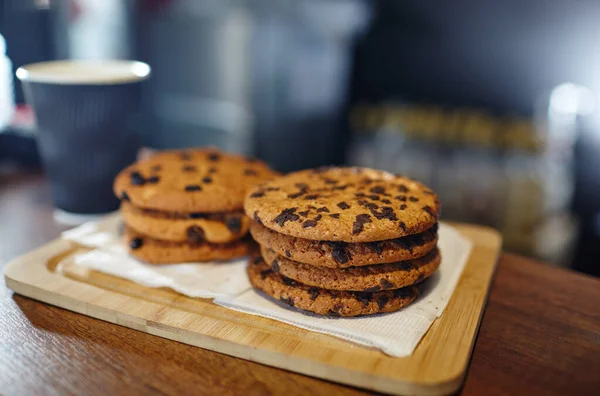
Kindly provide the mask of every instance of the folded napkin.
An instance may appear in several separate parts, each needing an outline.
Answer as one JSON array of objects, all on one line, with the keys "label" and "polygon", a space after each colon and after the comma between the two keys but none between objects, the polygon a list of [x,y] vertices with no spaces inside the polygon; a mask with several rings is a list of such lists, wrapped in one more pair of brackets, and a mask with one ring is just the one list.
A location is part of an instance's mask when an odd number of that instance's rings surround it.
[{"label": "folded napkin", "polygon": [[116,214],[101,222],[87,223],[62,233],[61,238],[94,249],[88,252],[72,256],[68,263],[115,276],[152,288],[167,287],[190,297],[207,298],[225,297],[238,294],[251,288],[245,272],[247,258],[232,260],[225,262],[213,262],[197,264],[193,263],[186,263],[167,265],[152,265],[143,263],[129,256],[120,238],[121,218]]},{"label": "folded napkin", "polygon": [[436,318],[442,314],[455,288],[469,256],[473,244],[455,229],[447,224],[440,224],[438,245],[443,259],[438,270],[426,283],[421,296],[412,304],[397,312],[357,318],[327,318],[301,312],[282,305],[262,295],[251,288],[245,270],[247,259],[232,260],[226,263],[177,264],[161,266],[155,266],[142,263],[128,256],[119,239],[120,217],[112,216],[108,220],[98,223],[88,223],[62,234],[62,238],[96,249],[76,256],[71,259],[74,264],[129,280],[150,287],[168,287],[178,292],[191,297],[214,298],[216,304],[238,311],[273,319],[312,331],[328,334],[360,344],[379,349],[387,354],[400,357],[410,355]]}]

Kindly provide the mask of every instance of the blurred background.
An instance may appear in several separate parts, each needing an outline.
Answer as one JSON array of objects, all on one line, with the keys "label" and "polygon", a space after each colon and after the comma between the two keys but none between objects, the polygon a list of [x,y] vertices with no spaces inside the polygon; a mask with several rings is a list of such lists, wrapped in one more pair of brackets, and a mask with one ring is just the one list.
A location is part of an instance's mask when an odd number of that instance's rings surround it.
[{"label": "blurred background", "polygon": [[15,69],[23,64],[54,59],[137,59],[152,66],[152,78],[144,85],[142,110],[132,122],[145,146],[160,149],[213,144],[227,150],[255,155],[282,172],[328,164],[364,165],[401,173],[426,183],[438,192],[443,203],[443,219],[490,225],[503,233],[506,249],[594,275],[600,275],[600,119],[597,104],[600,85],[600,2],[589,0],[466,1],[445,2],[422,0],[2,0],[0,32],[6,43],[0,49],[7,52],[0,65],[0,161],[4,166],[36,168],[41,167],[36,142],[35,114],[26,106],[19,82],[13,79]]}]

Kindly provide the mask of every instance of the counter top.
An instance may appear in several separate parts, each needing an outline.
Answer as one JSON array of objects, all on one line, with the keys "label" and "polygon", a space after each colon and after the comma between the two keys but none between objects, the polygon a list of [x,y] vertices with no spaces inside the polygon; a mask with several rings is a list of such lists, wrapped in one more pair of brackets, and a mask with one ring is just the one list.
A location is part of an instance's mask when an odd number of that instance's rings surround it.
[{"label": "counter top", "polygon": [[[57,308],[14,294],[6,288],[2,277],[0,287],[0,388],[4,394],[85,394],[96,388],[102,393],[155,394],[193,393],[198,394],[285,394],[338,395],[363,394],[367,392],[239,359],[153,336]],[[600,389],[600,280],[563,269],[559,269],[512,254],[503,254],[500,259],[463,389],[462,395],[596,394]],[[54,223],[47,184],[39,173],[18,173],[0,174],[0,268],[13,258],[57,237],[66,228]]]}]

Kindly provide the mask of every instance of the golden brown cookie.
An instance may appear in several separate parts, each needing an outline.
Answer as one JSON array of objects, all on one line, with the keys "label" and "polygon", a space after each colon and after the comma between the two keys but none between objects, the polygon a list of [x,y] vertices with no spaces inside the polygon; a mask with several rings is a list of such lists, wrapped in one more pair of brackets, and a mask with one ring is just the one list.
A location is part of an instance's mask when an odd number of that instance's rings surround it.
[{"label": "golden brown cookie", "polygon": [[344,268],[331,268],[319,267],[297,262],[278,255],[271,250],[262,246],[261,253],[265,261],[275,272],[304,284],[330,290],[361,291],[375,292],[385,290],[391,290],[405,287],[422,281],[432,275],[440,265],[441,257],[437,248],[432,251],[425,256],[414,260],[368,266]]},{"label": "golden brown cookie", "polygon": [[278,233],[253,221],[250,225],[250,231],[253,237],[259,244],[266,246],[280,255],[299,262],[331,268],[345,268],[355,266],[389,263],[408,260],[423,256],[432,250],[437,245],[437,224],[428,230],[421,233],[395,239],[376,242],[348,243],[344,242],[318,241],[294,237]]},{"label": "golden brown cookie", "polygon": [[121,213],[126,224],[135,230],[142,231],[144,235],[157,239],[176,242],[199,242],[204,240],[213,243],[226,243],[240,239],[248,232],[250,219],[241,211],[235,212],[212,214],[200,214],[161,212],[137,208],[126,202],[121,203]]},{"label": "golden brown cookie", "polygon": [[255,257],[250,260],[247,270],[249,278],[252,285],[273,298],[293,307],[318,314],[334,317],[367,315],[379,313],[396,311],[409,304],[420,294],[417,286],[411,286],[400,289],[377,292],[361,292],[331,291],[305,285],[280,275],[267,266],[261,257]]},{"label": "golden brown cookie", "polygon": [[232,242],[224,244],[213,244],[205,242],[192,244],[193,243],[184,243],[168,242],[155,239],[145,236],[126,226],[123,237],[130,254],[136,258],[142,261],[153,264],[165,264],[189,262],[201,262],[227,260],[248,255],[256,251],[256,245],[252,239],[248,237]]},{"label": "golden brown cookie", "polygon": [[296,172],[280,177],[253,188],[247,195],[244,206],[247,215],[254,220],[279,233],[306,239],[332,241],[359,242],[370,242],[397,238],[422,232],[434,226],[438,220],[440,205],[435,193],[423,185],[405,177],[395,175],[382,171],[364,168],[344,168],[332,167]]},{"label": "golden brown cookie", "polygon": [[237,155],[222,152],[212,148],[160,152],[147,159],[139,161],[121,171],[115,180],[113,188],[115,195],[139,208],[171,212],[195,213],[200,212],[226,212],[240,210],[243,205],[244,196],[249,188],[277,175],[262,162]]}]

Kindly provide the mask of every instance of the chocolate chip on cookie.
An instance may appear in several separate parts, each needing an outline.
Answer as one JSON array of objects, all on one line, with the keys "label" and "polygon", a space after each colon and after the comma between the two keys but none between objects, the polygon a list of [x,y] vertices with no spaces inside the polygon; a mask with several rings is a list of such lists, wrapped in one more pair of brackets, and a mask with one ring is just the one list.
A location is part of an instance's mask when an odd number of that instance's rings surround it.
[{"label": "chocolate chip on cookie", "polygon": [[308,291],[310,294],[310,298],[312,301],[316,300],[320,293],[318,288],[314,287],[312,287],[308,289]]},{"label": "chocolate chip on cookie", "polygon": [[237,233],[241,232],[242,222],[239,216],[227,216],[225,220],[225,223],[228,229],[233,233]]},{"label": "chocolate chip on cookie", "polygon": [[292,307],[294,306],[294,302],[292,298],[290,297],[280,297],[280,301]]},{"label": "chocolate chip on cookie", "polygon": [[355,221],[354,221],[352,230],[352,234],[359,234],[363,231],[364,227],[365,224],[372,223],[372,221],[369,215],[367,214],[360,214],[355,217]]},{"label": "chocolate chip on cookie", "polygon": [[144,185],[146,181],[144,177],[142,176],[140,172],[135,171],[131,173],[130,176],[131,185],[140,186]]},{"label": "chocolate chip on cookie", "polygon": [[192,226],[188,228],[187,233],[188,239],[187,237],[188,242],[193,243],[200,243],[205,241],[206,239],[204,231],[201,227],[197,226]]},{"label": "chocolate chip on cookie", "polygon": [[317,221],[313,220],[307,220],[302,223],[302,227],[305,228],[315,227],[317,225]]},{"label": "chocolate chip on cookie", "polygon": [[272,269],[268,268],[269,269],[264,269],[264,270],[260,272],[260,276],[262,280],[266,279],[267,276],[273,272]]},{"label": "chocolate chip on cookie", "polygon": [[380,281],[382,288],[387,289],[393,289],[397,288],[394,284],[388,281],[387,279],[383,278]]},{"label": "chocolate chip on cookie", "polygon": [[146,183],[151,184],[155,184],[159,182],[160,178],[158,176],[154,175],[146,179]]},{"label": "chocolate chip on cookie", "polygon": [[350,204],[349,206],[346,202],[338,202],[337,205],[339,208],[345,210],[350,208]]},{"label": "chocolate chip on cookie", "polygon": [[371,188],[369,191],[375,194],[385,194],[385,188],[380,186],[378,186]]},{"label": "chocolate chip on cookie", "polygon": [[185,185],[185,191],[192,192],[197,191],[201,191],[202,189],[203,188],[199,185],[195,184]]},{"label": "chocolate chip on cookie", "polygon": [[295,214],[297,208],[288,208],[286,209],[285,209],[278,215],[273,219],[273,222],[277,224],[281,227],[283,227],[287,221],[296,221],[299,219],[299,215]]},{"label": "chocolate chip on cookie", "polygon": [[350,259],[350,255],[346,248],[346,244],[343,242],[326,242],[329,246],[331,250],[331,255],[334,260],[338,263],[343,264],[347,263]]},{"label": "chocolate chip on cookie", "polygon": [[433,209],[429,206],[423,206],[423,210],[427,213],[433,217],[437,217],[437,213],[435,213]]},{"label": "chocolate chip on cookie", "polygon": [[271,264],[271,268],[275,273],[279,272],[279,265],[277,260],[273,260]]},{"label": "chocolate chip on cookie", "polygon": [[137,249],[141,248],[143,244],[143,240],[140,238],[132,238],[129,245],[131,249]]}]

